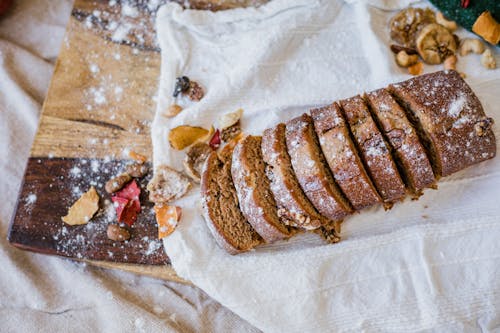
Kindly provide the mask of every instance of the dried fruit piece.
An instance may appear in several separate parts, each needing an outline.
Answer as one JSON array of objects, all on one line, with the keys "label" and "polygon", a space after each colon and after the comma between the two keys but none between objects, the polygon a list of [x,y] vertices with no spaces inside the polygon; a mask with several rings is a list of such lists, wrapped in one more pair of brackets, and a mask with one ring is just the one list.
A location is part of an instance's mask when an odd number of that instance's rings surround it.
[{"label": "dried fruit piece", "polygon": [[129,157],[136,161],[141,163],[145,163],[147,161],[147,157],[141,154],[137,153],[134,151],[129,151]]},{"label": "dried fruit piece", "polygon": [[173,104],[168,107],[166,112],[165,112],[162,114],[166,117],[173,117],[180,113],[183,110],[182,107],[176,104]]},{"label": "dried fruit piece", "polygon": [[180,220],[182,213],[181,207],[176,206],[172,206],[160,204],[161,205],[155,205],[154,208],[156,215],[156,219],[158,226],[158,238],[161,239],[171,234],[175,229],[177,225]]},{"label": "dried fruit piece", "polygon": [[185,92],[189,89],[190,85],[190,81],[188,77],[187,76],[183,76],[181,77],[177,77],[175,83],[174,91],[173,93],[173,97],[177,97],[180,93],[184,93]]},{"label": "dried fruit piece", "polygon": [[117,220],[121,222],[125,223],[130,226],[136,221],[138,212],[138,208],[140,211],[140,203],[138,206],[138,202],[134,200],[130,200],[122,197],[115,196],[111,198],[111,199],[114,204],[116,210]]},{"label": "dried fruit piece", "polygon": [[469,54],[471,52],[473,52],[477,54],[482,54],[485,49],[485,45],[478,39],[466,38],[462,40],[462,41],[459,48],[459,52],[460,56],[465,56]]},{"label": "dried fruit piece", "polygon": [[472,27],[472,31],[483,38],[488,42],[493,45],[497,45],[500,41],[500,24],[493,17],[489,11],[485,11],[478,17]]},{"label": "dried fruit piece", "polygon": [[115,241],[119,241],[121,242],[130,239],[130,234],[127,229],[121,227],[115,224],[109,224],[107,230],[107,237],[111,240]]},{"label": "dried fruit piece", "polygon": [[126,166],[126,173],[135,178],[141,178],[145,176],[148,173],[149,169],[146,164],[140,163],[133,163]]},{"label": "dried fruit piece", "polygon": [[444,62],[444,69],[447,70],[456,70],[457,57],[454,55],[450,55],[452,56],[447,57]]},{"label": "dried fruit piece", "polygon": [[238,109],[237,111],[225,114],[218,118],[218,124],[221,131],[220,134],[221,139],[226,142],[241,132],[240,121],[243,113],[243,109]]},{"label": "dried fruit piece", "polygon": [[398,43],[403,45],[406,47],[415,47],[416,35],[422,26],[428,24],[435,22],[434,12],[429,9],[413,8],[409,7],[399,12],[390,20],[390,34],[392,39]]},{"label": "dried fruit piece", "polygon": [[178,150],[182,150],[196,142],[206,137],[209,132],[209,130],[199,127],[195,127],[186,125],[182,125],[172,129],[169,134],[169,140],[170,144],[174,149]]},{"label": "dried fruit piece", "polygon": [[435,17],[436,19],[436,23],[440,24],[451,32],[455,31],[457,28],[457,23],[453,21],[449,20],[447,20],[441,12],[438,12]]},{"label": "dried fruit piece", "polygon": [[183,161],[186,172],[191,178],[199,183],[203,165],[205,161],[208,157],[212,151],[212,149],[208,144],[204,143],[197,143],[192,146],[187,150],[185,160]]},{"label": "dried fruit piece", "polygon": [[62,217],[62,221],[70,225],[79,225],[86,224],[92,218],[99,208],[99,196],[94,187],[93,186],[85,193],[70,207],[66,216]]},{"label": "dried fruit piece", "polygon": [[203,98],[204,94],[204,90],[197,82],[193,81],[192,80],[189,84],[189,87],[187,91],[185,92],[192,101],[199,101]]},{"label": "dried fruit piece", "polygon": [[123,173],[111,179],[106,182],[105,187],[106,192],[111,194],[123,188],[125,184],[126,184],[132,179],[130,175],[127,173]]},{"label": "dried fruit piece", "polygon": [[153,177],[147,186],[150,201],[157,203],[163,203],[180,198],[188,191],[191,186],[191,184],[188,178],[179,172],[165,165],[163,165],[156,168]]},{"label": "dried fruit piece", "polygon": [[236,136],[241,133],[241,128],[239,120],[238,122],[237,122],[231,126],[223,129],[222,130],[220,134],[222,141],[227,142]]},{"label": "dried fruit piece", "polygon": [[209,142],[209,146],[214,150],[218,149],[221,143],[220,133],[219,129],[217,129],[212,137]]},{"label": "dried fruit piece", "polygon": [[482,65],[486,68],[489,69],[495,69],[496,67],[496,61],[490,49],[486,49],[483,53],[480,60]]},{"label": "dried fruit piece", "polygon": [[400,66],[405,68],[410,66],[413,65],[418,62],[418,55],[414,54],[413,55],[409,55],[404,51],[400,51],[396,56],[396,63]]},{"label": "dried fruit piece", "polygon": [[396,54],[397,54],[402,51],[404,51],[409,55],[418,54],[417,50],[413,48],[406,47],[394,44],[393,43],[390,47],[391,51]]},{"label": "dried fruit piece", "polygon": [[440,64],[449,56],[454,55],[457,48],[454,36],[445,28],[439,24],[433,23],[426,26],[421,30],[417,37],[416,44],[418,52],[425,63],[432,64]]},{"label": "dried fruit piece", "polygon": [[218,118],[218,125],[220,129],[224,129],[232,126],[238,122],[241,118],[243,113],[243,108],[242,110],[241,108],[234,112],[228,113],[227,113],[223,115]]},{"label": "dried fruit piece", "polygon": [[414,75],[419,75],[423,73],[423,63],[419,61],[415,64],[409,67],[408,66],[408,70],[409,74]]},{"label": "dried fruit piece", "polygon": [[141,191],[135,180],[132,180],[125,186],[119,191],[114,194],[114,196],[125,198],[129,200],[135,200],[139,201],[139,198]]},{"label": "dried fruit piece", "polygon": [[117,217],[119,222],[123,222],[129,225],[131,225],[136,221],[137,215],[141,210],[140,199],[139,199],[141,190],[134,179],[121,190],[115,193],[112,198],[113,203],[115,203]]}]

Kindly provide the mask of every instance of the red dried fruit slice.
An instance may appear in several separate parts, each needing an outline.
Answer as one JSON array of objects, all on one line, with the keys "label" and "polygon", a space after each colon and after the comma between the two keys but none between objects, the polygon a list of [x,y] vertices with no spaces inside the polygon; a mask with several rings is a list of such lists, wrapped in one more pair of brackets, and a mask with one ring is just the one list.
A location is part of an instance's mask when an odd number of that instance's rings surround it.
[{"label": "red dried fruit slice", "polygon": [[129,201],[129,202],[125,207],[122,214],[122,219],[118,222],[122,222],[130,226],[136,221],[138,210],[137,212],[136,202],[138,201],[133,200],[131,201]]},{"label": "red dried fruit slice", "polygon": [[116,196],[127,199],[132,200],[139,200],[139,198],[141,191],[141,190],[134,179],[128,183],[119,191],[115,192],[114,196]]},{"label": "red dried fruit slice", "polygon": [[118,221],[125,223],[130,226],[136,221],[137,217],[138,209],[138,205],[140,211],[140,203],[137,201],[115,196],[111,198],[115,205],[117,218]]},{"label": "red dried fruit slice", "polygon": [[124,211],[127,205],[129,204],[130,200],[128,199],[116,196],[113,196],[111,199],[114,204],[118,221],[122,221],[124,213]]},{"label": "red dried fruit slice", "polygon": [[209,146],[213,149],[216,150],[220,145],[221,144],[220,131],[221,130],[217,129],[212,137],[209,142]]},{"label": "red dried fruit slice", "polygon": [[116,206],[116,211],[117,217],[119,222],[123,222],[130,226],[135,222],[137,218],[137,214],[141,211],[141,206],[139,198],[141,191],[135,180],[132,180],[121,190],[117,192],[113,195],[112,200]]}]

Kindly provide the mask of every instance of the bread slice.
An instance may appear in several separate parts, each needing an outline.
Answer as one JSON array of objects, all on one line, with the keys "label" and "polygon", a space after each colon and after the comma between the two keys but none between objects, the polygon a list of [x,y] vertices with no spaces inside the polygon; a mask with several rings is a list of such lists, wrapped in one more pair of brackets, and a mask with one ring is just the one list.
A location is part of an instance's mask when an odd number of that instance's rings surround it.
[{"label": "bread slice", "polygon": [[392,149],[393,155],[405,182],[414,196],[419,196],[424,188],[435,187],[435,179],[431,165],[424,149],[420,142],[417,133],[408,120],[403,110],[386,89],[380,89],[375,91],[365,94],[365,99],[369,105],[372,112],[373,117],[379,126]]},{"label": "bread slice", "polygon": [[276,201],[280,218],[288,225],[308,230],[318,229],[326,219],[319,214],[301,189],[291,164],[290,157],[286,149],[285,124],[281,123],[276,126],[268,129],[264,131],[261,145],[263,158],[266,164],[266,175],[270,182],[270,188]]},{"label": "bread slice", "polygon": [[419,76],[403,82],[390,85],[388,89],[404,108],[409,118],[415,127],[429,155],[436,177],[446,176],[472,165],[494,157],[496,153],[496,140],[491,127],[493,120],[487,117],[479,100],[472,90],[456,71],[440,71],[433,73]]},{"label": "bread slice", "polygon": [[320,142],[321,148],[335,180],[355,210],[359,210],[382,201],[368,175],[358,154],[355,146],[351,139],[349,131],[338,104],[334,103],[328,106],[311,110],[311,115],[314,121],[314,126]]},{"label": "bread slice", "polygon": [[305,194],[316,208],[319,213],[331,220],[335,221],[339,221],[353,212],[352,208],[336,184],[327,165],[323,155],[313,126],[312,119],[308,114],[303,114],[302,116],[294,118],[286,123],[286,137],[287,149],[291,159],[291,163],[299,183]]},{"label": "bread slice", "polygon": [[234,149],[232,157],[232,163],[231,172],[239,202],[241,211],[257,233],[267,242],[272,242],[290,237],[291,235],[289,228],[281,222],[277,212],[276,203],[270,188],[269,181],[265,173],[265,163],[262,156],[261,147],[262,138],[259,136],[253,136],[249,135],[240,141]]},{"label": "bread slice", "polygon": [[263,240],[247,221],[241,212],[239,207],[238,200],[231,175],[231,150],[224,150],[220,158],[216,152],[212,152],[207,159],[204,166],[201,179],[201,190],[203,214],[208,227],[218,244],[231,254],[235,254],[247,251],[262,243]]},{"label": "bread slice", "polygon": [[396,165],[391,156],[390,151],[383,137],[372,118],[368,109],[362,98],[358,96],[343,100],[339,102],[343,110],[360,153],[371,178],[384,202],[388,204],[386,207],[404,197],[406,193],[404,184],[400,176]]}]

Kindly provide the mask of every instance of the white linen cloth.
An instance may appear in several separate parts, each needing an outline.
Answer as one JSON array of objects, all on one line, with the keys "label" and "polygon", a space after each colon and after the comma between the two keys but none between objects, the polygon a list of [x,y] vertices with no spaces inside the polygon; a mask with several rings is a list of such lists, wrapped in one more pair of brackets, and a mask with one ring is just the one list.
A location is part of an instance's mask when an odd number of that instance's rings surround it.
[{"label": "white linen cloth", "polygon": [[[230,256],[217,246],[201,216],[199,191],[197,187],[176,203],[183,207],[183,218],[176,231],[164,240],[165,248],[178,274],[192,282],[255,326],[267,332],[408,331],[487,331],[498,330],[500,325],[500,161],[498,157],[441,180],[437,191],[429,190],[417,201],[406,200],[387,212],[381,207],[371,208],[347,219],[342,226],[343,242],[327,246],[315,234],[301,235],[288,241],[260,247],[248,253]],[[275,0],[258,8],[238,9],[215,13],[181,9],[177,4],[168,4],[160,9],[157,21],[158,36],[162,52],[162,62],[157,113],[152,128],[155,165],[167,164],[182,170],[182,153],[171,150],[167,139],[169,130],[175,126],[188,124],[209,127],[222,114],[243,108],[242,128],[245,133],[260,134],[266,128],[306,111],[309,107],[324,104],[409,78],[405,70],[397,67],[391,52],[387,22],[395,12],[388,10],[407,5],[409,1],[350,1]],[[487,114],[496,120],[495,131],[497,142],[500,137],[500,70],[486,70],[479,64],[479,55],[459,59],[458,70],[467,73],[467,80],[482,102]],[[201,102],[176,101],[171,97],[176,76],[186,75],[200,83],[207,91]],[[173,119],[161,115],[172,102],[182,103],[186,108]],[[426,66],[426,72],[440,70],[440,66]],[[471,35],[465,31],[458,31],[460,36]],[[497,48],[493,53],[500,64]]]},{"label": "white linen cloth", "polygon": [[13,213],[30,148],[36,129],[41,106],[48,89],[50,79],[72,6],[72,1],[35,0],[31,1],[15,1],[15,6],[6,16],[0,17],[0,255],[0,332],[216,332],[253,332],[257,330],[212,299],[196,287],[142,277],[118,271],[109,271],[58,258],[22,251],[11,246],[6,240],[8,228]]}]

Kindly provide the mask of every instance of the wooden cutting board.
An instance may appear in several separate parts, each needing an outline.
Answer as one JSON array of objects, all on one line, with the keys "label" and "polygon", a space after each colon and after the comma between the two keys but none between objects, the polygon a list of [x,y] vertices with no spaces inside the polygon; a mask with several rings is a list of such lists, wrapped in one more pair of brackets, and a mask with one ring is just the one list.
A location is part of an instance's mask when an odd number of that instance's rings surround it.
[{"label": "wooden cutting board", "polygon": [[[160,70],[160,54],[155,38],[154,23],[158,5],[139,0],[134,2],[114,1],[92,1],[76,0],[74,5],[46,99],[43,106],[39,127],[32,148],[8,237],[11,244],[22,249],[84,261],[97,266],[119,269],[170,280],[185,282],[176,275],[157,235],[157,225],[144,189],[148,178],[141,180],[143,210],[130,230],[131,240],[123,243],[110,241],[106,235],[107,225],[115,221],[109,195],[104,191],[104,182],[120,172],[129,161],[128,152],[133,151],[151,158],[150,124],[155,112],[155,99]],[[70,205],[91,186],[95,186],[101,198],[100,211],[86,226],[69,226],[60,220]],[[216,0],[191,0],[190,6],[199,9],[221,10],[238,6],[256,5],[264,1]]]}]

